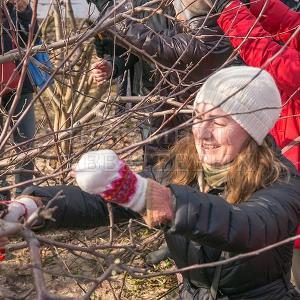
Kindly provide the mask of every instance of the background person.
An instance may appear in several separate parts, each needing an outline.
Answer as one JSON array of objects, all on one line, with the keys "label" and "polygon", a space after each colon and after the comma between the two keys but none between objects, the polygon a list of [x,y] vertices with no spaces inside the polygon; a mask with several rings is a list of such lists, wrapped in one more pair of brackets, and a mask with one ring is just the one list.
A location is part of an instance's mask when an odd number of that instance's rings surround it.
[{"label": "background person", "polygon": [[[2,24],[0,49],[1,55],[14,48],[18,45],[19,47],[26,48],[28,39],[29,27],[31,23],[32,11],[28,0],[9,0],[5,4],[13,24],[11,25],[6,15],[2,13],[3,22]],[[20,123],[13,135],[13,139],[16,145],[29,141],[34,137],[35,131],[35,122],[34,107],[32,106]],[[17,120],[18,116],[29,104],[33,98],[33,93],[34,89],[28,76],[26,76],[24,82],[21,95],[15,110],[13,120]],[[2,96],[1,103],[5,110],[9,111],[15,94],[14,92]],[[33,178],[33,174],[29,172],[23,172],[15,174],[15,183],[20,183],[29,180]],[[34,171],[34,164],[32,160],[17,166],[30,171]],[[32,143],[29,142],[16,148],[16,151],[23,152],[31,147]],[[10,199],[9,192],[1,192],[0,198],[5,199]],[[6,181],[6,176],[1,176],[1,181],[0,186],[4,187],[8,185]],[[25,186],[16,189],[16,194],[20,194]],[[3,117],[1,114],[0,119],[0,123],[3,124]],[[16,37],[17,41],[12,38]]]}]

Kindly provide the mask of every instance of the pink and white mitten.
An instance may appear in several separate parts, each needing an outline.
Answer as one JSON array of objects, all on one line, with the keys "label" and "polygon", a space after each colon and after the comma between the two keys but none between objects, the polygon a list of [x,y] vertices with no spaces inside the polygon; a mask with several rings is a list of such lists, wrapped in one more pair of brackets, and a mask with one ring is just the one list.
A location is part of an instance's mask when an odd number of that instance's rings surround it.
[{"label": "pink and white mitten", "polygon": [[91,151],[83,155],[80,159],[75,169],[76,173],[76,181],[81,189],[91,194],[99,194],[104,200],[116,203],[140,213],[145,209],[146,201],[147,180],[139,175],[131,171],[124,161],[120,160],[114,151],[110,150],[101,150],[97,151]]},{"label": "pink and white mitten", "polygon": [[4,201],[7,205],[7,212],[4,216],[3,218],[5,221],[12,222],[17,222],[24,218],[25,220],[38,209],[36,202],[31,198],[34,198],[29,196],[23,195],[20,196],[14,200],[10,201]]}]

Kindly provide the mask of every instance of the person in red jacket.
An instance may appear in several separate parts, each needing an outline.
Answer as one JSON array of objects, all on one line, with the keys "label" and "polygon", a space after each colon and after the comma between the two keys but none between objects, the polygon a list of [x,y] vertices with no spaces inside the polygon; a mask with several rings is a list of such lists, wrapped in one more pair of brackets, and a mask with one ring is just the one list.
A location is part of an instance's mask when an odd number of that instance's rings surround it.
[{"label": "person in red jacket", "polygon": [[289,10],[287,6],[277,0],[270,0],[263,12],[263,17],[258,19],[256,18],[263,9],[265,0],[250,4],[250,12],[245,5],[240,6],[240,1],[234,0],[224,9],[217,22],[223,30],[230,38],[231,42],[235,48],[239,47],[239,54],[248,65],[264,68],[273,76],[281,93],[283,101],[283,109],[280,120],[276,124],[271,133],[287,158],[292,161],[300,172],[300,72],[300,31],[297,29],[300,24],[300,14]]},{"label": "person in red jacket", "polygon": [[[232,44],[238,51],[245,63],[251,66],[260,67],[266,70],[273,76],[280,91],[283,103],[283,107],[281,117],[277,122],[271,132],[277,143],[281,148],[284,155],[293,162],[299,172],[300,170],[300,14],[291,10],[284,4],[278,0],[266,0],[252,1],[246,5],[237,0],[221,0],[217,1],[212,0],[215,10],[221,14],[218,20],[218,24],[229,38]],[[293,272],[298,289],[300,289],[300,240],[296,240],[295,245],[293,268]],[[298,229],[298,234],[300,234],[300,225]]]}]

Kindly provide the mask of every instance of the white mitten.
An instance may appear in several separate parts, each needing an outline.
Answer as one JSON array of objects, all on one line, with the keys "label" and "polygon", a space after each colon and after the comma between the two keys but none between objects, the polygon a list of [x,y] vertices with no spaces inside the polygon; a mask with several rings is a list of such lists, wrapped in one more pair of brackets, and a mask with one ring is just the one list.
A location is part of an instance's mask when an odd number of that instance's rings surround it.
[{"label": "white mitten", "polygon": [[145,198],[147,186],[147,181],[146,179],[131,171],[124,161],[120,160],[114,151],[110,150],[101,150],[97,151],[92,151],[85,154],[81,157],[76,167],[76,181],[81,189],[91,194],[99,194],[104,200],[113,202],[141,213],[145,208]]},{"label": "white mitten", "polygon": [[32,199],[24,195],[24,196],[25,197],[21,196],[17,199],[12,201],[8,204],[8,213],[2,218],[6,221],[13,222],[17,222],[23,217],[26,219],[33,213],[38,209],[36,202]]}]

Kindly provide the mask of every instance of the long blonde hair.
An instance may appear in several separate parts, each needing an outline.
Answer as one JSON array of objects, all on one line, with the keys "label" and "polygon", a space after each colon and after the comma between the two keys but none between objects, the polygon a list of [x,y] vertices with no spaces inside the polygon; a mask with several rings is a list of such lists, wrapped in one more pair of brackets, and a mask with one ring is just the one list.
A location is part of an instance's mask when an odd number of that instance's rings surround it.
[{"label": "long blonde hair", "polygon": [[[251,137],[249,142],[244,146],[239,154],[234,161],[228,172],[226,183],[225,196],[228,203],[236,204],[245,201],[256,191],[267,186],[289,175],[288,168],[279,161],[271,147],[271,139],[267,136],[260,147]],[[165,183],[170,183],[182,185],[190,185],[197,182],[199,173],[202,169],[198,156],[193,135],[189,135],[176,143],[170,151],[167,159],[159,161],[155,168],[162,170],[162,175],[160,179]]]}]

